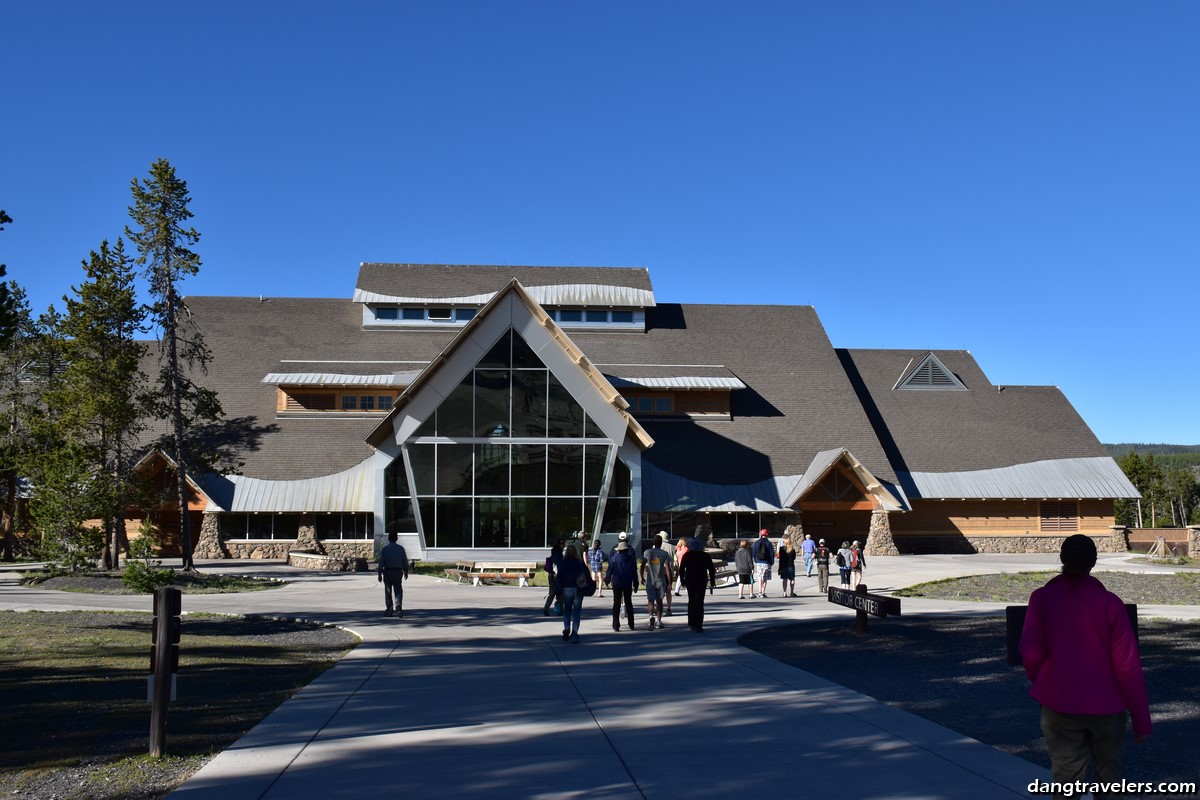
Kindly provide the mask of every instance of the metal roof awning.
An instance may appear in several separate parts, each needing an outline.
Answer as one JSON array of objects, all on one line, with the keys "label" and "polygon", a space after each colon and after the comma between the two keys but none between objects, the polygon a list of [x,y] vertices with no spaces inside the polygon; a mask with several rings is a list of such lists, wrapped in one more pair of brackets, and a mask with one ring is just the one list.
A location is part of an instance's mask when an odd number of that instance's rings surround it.
[{"label": "metal roof awning", "polygon": [[1112,458],[1104,456],[1040,461],[995,469],[947,473],[913,472],[901,475],[910,479],[918,497],[928,499],[1132,499],[1141,496]]},{"label": "metal roof awning", "polygon": [[295,513],[300,512],[318,513],[327,512],[369,512],[373,510],[374,476],[373,459],[369,458],[351,469],[325,477],[288,481],[264,480],[235,475],[226,478],[233,486],[233,494],[227,510],[233,512]]},{"label": "metal roof awning", "polygon": [[412,383],[421,371],[406,371],[384,374],[354,374],[311,372],[285,373],[269,373],[262,379],[262,383],[274,385],[303,386],[376,386],[403,387]]},{"label": "metal roof awning", "polygon": [[[544,306],[605,306],[635,308],[652,307],[656,305],[653,291],[629,287],[594,284],[562,284],[542,286],[523,286],[525,290],[535,301]],[[444,297],[394,295],[356,289],[353,296],[353,302],[373,304],[452,305],[484,305],[494,297],[496,292]]]}]

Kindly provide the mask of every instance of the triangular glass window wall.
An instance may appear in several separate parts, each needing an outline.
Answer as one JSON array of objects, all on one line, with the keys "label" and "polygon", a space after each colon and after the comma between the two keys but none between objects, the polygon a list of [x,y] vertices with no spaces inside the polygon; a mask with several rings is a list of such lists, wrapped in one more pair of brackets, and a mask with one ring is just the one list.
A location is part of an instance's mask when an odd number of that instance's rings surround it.
[{"label": "triangular glass window wall", "polygon": [[630,529],[631,487],[628,468],[612,456],[612,443],[518,333],[508,330],[408,440],[404,448],[413,474],[412,486],[404,475],[404,460],[398,458],[387,468],[387,529],[412,533],[419,513],[429,547],[545,547],[559,537],[582,531]]}]

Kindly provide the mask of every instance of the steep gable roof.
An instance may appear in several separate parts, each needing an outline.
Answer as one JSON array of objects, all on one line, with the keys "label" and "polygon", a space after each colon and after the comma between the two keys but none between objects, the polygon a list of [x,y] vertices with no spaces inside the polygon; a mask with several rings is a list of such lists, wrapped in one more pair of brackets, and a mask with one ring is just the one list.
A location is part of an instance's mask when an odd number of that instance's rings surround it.
[{"label": "steep gable roof", "polygon": [[[611,415],[591,415],[608,437],[619,444],[631,435],[641,449],[650,447],[654,441],[627,410],[627,403],[603,375],[561,329],[528,294],[516,279],[511,279],[432,361],[429,365],[397,399],[392,409],[367,437],[368,443],[378,448],[395,430],[395,419],[421,397],[438,377],[441,370],[450,370],[454,385],[476,364],[479,357],[491,347],[494,341],[483,332],[490,327],[507,330],[510,322],[518,322],[510,310],[515,302],[526,312],[528,324],[518,331],[560,381],[569,387],[572,382],[577,386],[572,393],[580,402],[580,378],[601,398]],[[575,370],[577,380],[571,381],[563,374],[564,364],[555,365],[549,357],[556,352],[568,359],[566,369]],[[474,340],[482,337],[474,353],[464,352]],[[493,317],[500,320],[498,327]]]}]

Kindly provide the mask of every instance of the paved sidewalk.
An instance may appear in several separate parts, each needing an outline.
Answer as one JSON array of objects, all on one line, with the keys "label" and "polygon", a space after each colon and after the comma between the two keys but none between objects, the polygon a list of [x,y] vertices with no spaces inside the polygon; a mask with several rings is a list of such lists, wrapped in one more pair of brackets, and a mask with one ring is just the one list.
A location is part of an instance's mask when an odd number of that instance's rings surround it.
[{"label": "paved sidewalk", "polygon": [[[294,570],[278,563],[222,562],[201,563],[202,569],[285,577],[293,583],[282,589],[253,594],[184,596],[185,611],[263,614],[310,619],[346,627],[363,637],[363,644],[194,775],[170,796],[176,800],[279,800],[400,795],[423,798],[475,796],[538,798],[684,798],[773,794],[867,798],[1007,798],[1025,796],[1028,782],[1048,777],[1044,770],[932,723],[736,645],[736,637],[762,625],[818,617],[841,617],[852,631],[854,613],[827,603],[803,577],[798,582],[805,596],[739,602],[729,588],[712,595],[703,635],[687,630],[683,597],[664,631],[645,630],[644,593],[634,597],[639,630],[612,632],[609,597],[586,599],[580,645],[561,641],[561,619],[541,616],[542,589],[497,586],[475,587],[416,575],[405,584],[406,619],[383,618],[381,590],[373,574],[321,574]],[[875,592],[951,575],[1054,568],[1056,556],[909,556],[871,559],[865,578]],[[149,598],[84,595],[25,589],[0,574],[0,608],[31,609],[100,608],[149,610]],[[1000,611],[1003,606],[905,599],[904,615]],[[1119,556],[1103,556],[1098,568],[1153,571]],[[1142,609],[1146,615],[1199,617],[1200,608]],[[186,672],[179,675],[179,693],[187,692]],[[878,622],[874,634],[884,635],[887,622]]]}]

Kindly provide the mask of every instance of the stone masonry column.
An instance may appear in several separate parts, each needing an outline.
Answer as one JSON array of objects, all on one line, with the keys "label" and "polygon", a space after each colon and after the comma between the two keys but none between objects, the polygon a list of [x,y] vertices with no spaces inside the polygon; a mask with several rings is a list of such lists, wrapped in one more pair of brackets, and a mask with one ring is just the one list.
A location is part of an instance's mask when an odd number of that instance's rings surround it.
[{"label": "stone masonry column", "polygon": [[1200,525],[1190,525],[1187,529],[1187,556],[1193,559],[1200,558]]},{"label": "stone masonry column", "polygon": [[198,538],[193,554],[193,559],[221,559],[230,558],[230,554],[221,539],[219,531],[219,516],[215,513],[204,513]]},{"label": "stone masonry column", "polygon": [[791,542],[794,550],[799,553],[804,539],[804,532],[802,523],[798,522],[797,523],[786,527],[783,536],[783,538]]},{"label": "stone masonry column", "polygon": [[869,531],[864,551],[865,555],[873,556],[880,555],[900,555],[895,543],[890,528],[889,513],[881,509],[877,509],[872,512]]},{"label": "stone masonry column", "polygon": [[325,556],[326,551],[315,535],[315,517],[311,514],[304,514],[298,529],[297,538],[294,550],[301,552],[309,552]]}]

